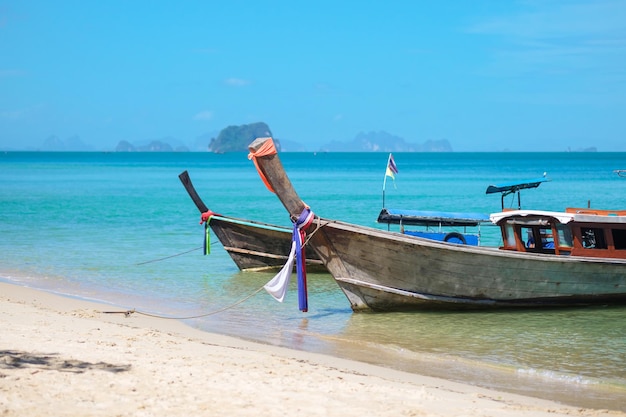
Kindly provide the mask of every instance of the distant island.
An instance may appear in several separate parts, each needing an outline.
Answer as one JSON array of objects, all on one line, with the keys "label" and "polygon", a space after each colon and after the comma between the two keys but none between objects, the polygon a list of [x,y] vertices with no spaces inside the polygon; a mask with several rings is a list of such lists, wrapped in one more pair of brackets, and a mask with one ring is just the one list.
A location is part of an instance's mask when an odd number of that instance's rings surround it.
[{"label": "distant island", "polygon": [[117,152],[189,152],[189,148],[185,146],[178,146],[174,149],[169,143],[158,140],[154,140],[145,145],[133,145],[127,141],[120,141],[114,150]]},{"label": "distant island", "polygon": [[[273,137],[270,129],[267,123],[259,122],[255,123],[236,126],[229,126],[221,130],[217,138],[211,138],[208,146],[208,150],[215,153],[238,152],[248,152],[248,145],[258,137]],[[281,150],[280,142],[274,137],[274,141],[278,150]]]},{"label": "distant island", "polygon": [[[319,152],[453,152],[452,148],[448,140],[428,141],[423,144],[414,144],[408,143],[402,138],[383,131],[378,132],[360,133],[350,142],[334,141],[320,148]],[[263,122],[233,126],[229,126],[221,130],[217,136],[210,139],[206,150],[214,153],[239,152],[247,152],[249,144],[258,137],[273,137],[271,130],[267,124]],[[141,147],[136,147],[125,141],[121,141],[116,148],[116,152],[158,152],[189,151],[183,148],[174,149],[167,143],[160,141],[153,141],[149,144]],[[274,137],[274,141],[279,151],[288,152],[300,152],[306,150],[304,146],[295,142],[283,141]]]},{"label": "distant island", "polygon": [[334,141],[322,147],[321,151],[332,152],[453,152],[452,146],[446,139],[438,140],[429,140],[421,144],[408,143],[402,138],[383,131],[364,133],[360,131],[351,142],[344,142]]},{"label": "distant island", "polygon": [[[194,143],[184,143],[173,137],[167,137],[145,141],[132,143],[127,140],[121,140],[113,150],[117,152],[211,152],[216,153],[239,152],[247,152],[249,144],[258,137],[273,137],[279,151],[286,152],[402,152],[453,152],[452,146],[447,139],[428,140],[422,143],[414,143],[408,142],[403,138],[384,131],[358,132],[352,140],[343,141],[334,140],[315,149],[305,144],[274,136],[269,126],[264,121],[248,124],[226,126],[217,135],[206,133],[196,138]],[[92,146],[86,144],[76,135],[63,140],[54,134],[45,139],[41,148],[29,150],[44,151],[58,151],[83,152],[96,151]],[[568,148],[564,152],[598,152],[594,146],[575,150]]]}]

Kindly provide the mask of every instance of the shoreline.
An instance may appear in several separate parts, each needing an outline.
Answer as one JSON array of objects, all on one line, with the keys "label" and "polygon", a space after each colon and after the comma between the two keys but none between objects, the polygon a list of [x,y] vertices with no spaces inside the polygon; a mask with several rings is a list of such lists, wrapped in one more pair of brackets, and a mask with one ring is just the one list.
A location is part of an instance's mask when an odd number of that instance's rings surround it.
[{"label": "shoreline", "polygon": [[184,416],[208,413],[243,415],[283,415],[301,411],[311,416],[416,415],[443,416],[457,415],[482,416],[626,416],[623,412],[572,407],[558,403],[395,370],[351,360],[257,343],[202,331],[176,320],[166,320],[145,316],[101,313],[118,310],[113,306],[59,295],[15,284],[0,282],[0,314],[3,329],[0,350],[0,410],[3,416],[32,415],[72,416],[76,415],[105,416],[157,415]]}]

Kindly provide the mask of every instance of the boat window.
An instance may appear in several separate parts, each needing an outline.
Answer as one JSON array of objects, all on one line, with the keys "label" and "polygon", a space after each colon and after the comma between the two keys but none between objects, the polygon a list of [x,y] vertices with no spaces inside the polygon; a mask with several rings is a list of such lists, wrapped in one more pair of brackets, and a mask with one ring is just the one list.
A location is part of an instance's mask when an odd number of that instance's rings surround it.
[{"label": "boat window", "polygon": [[553,249],[554,247],[554,239],[553,235],[552,230],[551,228],[542,227],[540,228],[541,244],[541,248],[546,248]]},{"label": "boat window", "polygon": [[607,249],[607,247],[603,229],[596,228],[582,227],[581,229],[582,243],[584,248],[589,249]]},{"label": "boat window", "polygon": [[533,229],[530,227],[521,227],[520,229],[520,233],[521,239],[524,243],[526,248],[535,248],[535,239],[533,233]]},{"label": "boat window", "polygon": [[514,248],[516,247],[514,228],[512,224],[507,223],[503,229],[504,235],[504,243],[505,247],[509,247]]},{"label": "boat window", "polygon": [[556,226],[558,237],[558,243],[559,247],[564,247],[569,248],[573,247],[573,241],[572,234],[570,229],[567,225],[563,224],[557,224]]},{"label": "boat window", "polygon": [[612,235],[615,249],[619,250],[623,250],[626,249],[626,230],[622,229],[613,229],[612,231]]}]

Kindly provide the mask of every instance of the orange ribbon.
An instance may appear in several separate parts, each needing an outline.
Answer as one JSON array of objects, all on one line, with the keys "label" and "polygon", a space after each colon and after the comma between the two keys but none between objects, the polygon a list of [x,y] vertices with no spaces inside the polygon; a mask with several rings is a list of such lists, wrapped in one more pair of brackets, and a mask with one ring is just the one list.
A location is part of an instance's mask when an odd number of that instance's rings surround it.
[{"label": "orange ribbon", "polygon": [[252,159],[254,163],[258,173],[262,180],[265,185],[270,192],[275,193],[269,182],[263,172],[259,168],[256,158],[266,156],[277,154],[277,151],[274,144],[273,140],[270,136],[256,152],[250,152],[247,159]]}]

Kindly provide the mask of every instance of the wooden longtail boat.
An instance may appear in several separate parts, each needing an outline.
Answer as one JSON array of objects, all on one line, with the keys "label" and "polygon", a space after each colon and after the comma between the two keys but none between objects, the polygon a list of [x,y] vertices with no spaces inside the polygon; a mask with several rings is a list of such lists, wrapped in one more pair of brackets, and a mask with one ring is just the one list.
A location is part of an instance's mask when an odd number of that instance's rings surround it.
[{"label": "wooden longtail boat", "polygon": [[[588,209],[569,209],[565,212],[515,210],[492,214],[490,220],[502,229],[503,247],[486,247],[462,245],[432,240],[316,217],[307,231],[308,245],[312,246],[347,297],[353,310],[398,311],[431,308],[475,308],[565,306],[600,304],[626,304],[626,211],[607,211]],[[309,209],[295,191],[269,138],[258,138],[249,147],[259,173],[268,187],[275,192],[293,220]]]},{"label": "wooden longtail boat", "polygon": [[[206,221],[225,249],[240,270],[278,270],[283,267],[291,250],[292,240],[292,230],[288,228],[265,223],[220,215],[209,210],[197,193],[186,170],[178,176],[201,214],[202,222]],[[311,248],[307,252],[307,266],[315,271],[326,271],[322,263]]]}]

